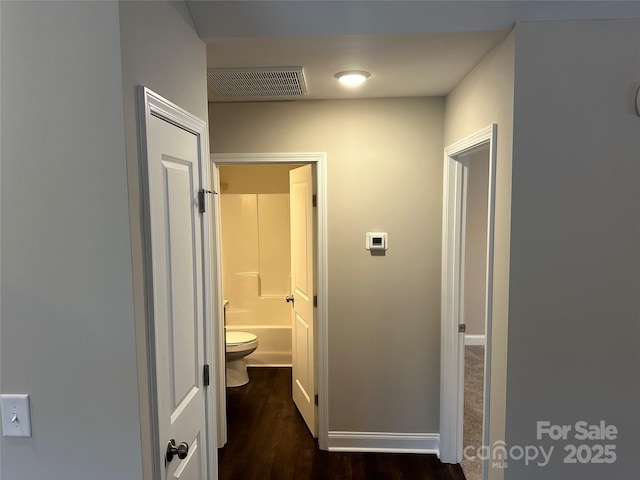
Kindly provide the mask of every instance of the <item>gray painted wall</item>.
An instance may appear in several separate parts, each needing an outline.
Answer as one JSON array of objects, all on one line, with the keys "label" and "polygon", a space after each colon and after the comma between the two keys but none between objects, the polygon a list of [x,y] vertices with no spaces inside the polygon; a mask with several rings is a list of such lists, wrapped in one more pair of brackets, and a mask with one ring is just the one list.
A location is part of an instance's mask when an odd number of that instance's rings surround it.
[{"label": "gray painted wall", "polygon": [[[496,196],[495,200],[493,322],[491,332],[491,372],[490,395],[491,421],[489,427],[490,443],[504,440],[507,357],[507,332],[509,296],[509,263],[511,208],[511,177],[514,89],[515,34],[511,33],[505,40],[486,56],[448,96],[446,100],[444,139],[447,146],[495,123],[498,125],[496,152]],[[493,480],[502,478],[504,469],[491,469],[489,478]]]},{"label": "gray painted wall", "polygon": [[[640,376],[640,304],[637,299],[640,286],[640,165],[640,120],[633,110],[633,98],[640,79],[640,21],[525,22],[517,27],[516,93],[515,102],[509,341],[507,397],[507,444],[557,446],[551,464],[543,468],[525,467],[522,462],[511,461],[504,477],[511,480],[580,478],[584,480],[640,478],[640,421]],[[581,419],[595,424],[602,420],[619,428],[619,437],[616,441],[585,442],[617,445],[617,461],[610,465],[563,464],[565,443],[582,444],[571,433],[567,442],[537,441],[536,421],[573,425]]]},{"label": "gray painted wall", "polygon": [[31,397],[33,438],[1,438],[3,480],[36,479],[95,480],[141,478],[140,430],[134,334],[131,259],[123,115],[118,4],[105,2],[1,2],[2,85],[1,178],[1,258],[2,332],[1,345],[2,393],[30,393]]},{"label": "gray painted wall", "polygon": [[2,70],[1,284],[2,288],[1,389],[2,393],[31,393],[33,439],[1,439],[2,459],[0,475],[9,480],[30,479],[149,479],[150,441],[144,327],[145,323],[135,86],[142,83],[206,120],[205,48],[194,29],[184,2],[1,2]]},{"label": "gray painted wall", "polygon": [[[124,1],[119,3],[120,32],[127,169],[133,273],[136,337],[138,357],[140,406],[141,410],[143,464],[148,467],[151,461],[150,414],[147,378],[147,355],[145,329],[146,320],[143,253],[142,221],[138,140],[137,134],[136,89],[137,85],[144,85],[202,119],[207,120],[206,78],[206,60],[205,45],[196,34],[184,2]],[[151,479],[151,471],[145,471],[145,478]]]},{"label": "gray painted wall", "polygon": [[[329,427],[331,431],[421,433],[437,433],[439,429],[440,283],[442,204],[443,98],[411,98],[403,99],[270,103],[210,104],[210,137],[214,153],[327,151],[329,307]],[[390,247],[386,256],[372,257],[364,247],[366,231],[388,231]]]}]

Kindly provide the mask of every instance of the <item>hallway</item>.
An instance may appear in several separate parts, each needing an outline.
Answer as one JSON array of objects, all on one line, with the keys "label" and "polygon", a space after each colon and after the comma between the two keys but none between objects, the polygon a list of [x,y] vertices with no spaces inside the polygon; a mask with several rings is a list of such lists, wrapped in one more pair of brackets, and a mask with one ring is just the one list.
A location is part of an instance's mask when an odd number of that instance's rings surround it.
[{"label": "hallway", "polygon": [[250,383],[242,387],[227,390],[228,434],[228,443],[219,453],[220,472],[218,477],[222,480],[376,480],[465,480],[459,465],[441,464],[435,455],[360,453],[341,453],[320,451],[295,407],[291,398],[291,372],[289,368],[249,368]]}]

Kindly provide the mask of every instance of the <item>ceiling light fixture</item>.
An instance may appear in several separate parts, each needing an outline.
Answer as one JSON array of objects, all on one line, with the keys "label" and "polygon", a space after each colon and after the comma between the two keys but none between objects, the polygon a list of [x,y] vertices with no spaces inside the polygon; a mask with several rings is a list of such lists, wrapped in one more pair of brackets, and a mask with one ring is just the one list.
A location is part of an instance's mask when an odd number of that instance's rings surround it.
[{"label": "ceiling light fixture", "polygon": [[342,83],[349,86],[355,86],[359,85],[363,83],[369,78],[371,74],[369,72],[361,70],[350,70],[336,73],[335,77]]}]

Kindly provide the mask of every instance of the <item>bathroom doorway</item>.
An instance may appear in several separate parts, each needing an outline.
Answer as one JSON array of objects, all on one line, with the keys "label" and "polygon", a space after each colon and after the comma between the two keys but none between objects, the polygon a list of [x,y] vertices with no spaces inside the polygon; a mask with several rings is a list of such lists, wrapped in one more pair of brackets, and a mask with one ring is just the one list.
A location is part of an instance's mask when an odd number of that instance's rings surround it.
[{"label": "bathroom doorway", "polygon": [[[252,367],[293,367],[293,387],[311,382],[296,399],[294,388],[294,399],[312,434],[317,435],[320,448],[326,445],[326,342],[326,233],[325,154],[309,154],[211,154],[214,190],[218,193],[214,200],[216,223],[213,234],[214,262],[214,301],[218,308],[220,320],[214,327],[215,358],[219,360],[214,372],[217,388],[218,447],[223,447],[227,440],[225,366],[225,331],[223,303],[227,299],[226,330],[254,333],[258,338],[259,348],[246,359]],[[297,293],[292,303],[285,300],[293,294],[290,276],[289,247],[289,170],[293,171],[308,170],[311,174],[309,191],[313,191],[314,208],[311,213],[310,228],[315,245],[315,255],[311,256],[309,265],[314,289],[309,299],[315,325],[304,335],[297,334],[291,313],[305,300]],[[292,353],[303,337],[310,348],[309,362],[304,365],[302,378],[296,368],[301,357]],[[264,317],[257,321],[257,312]],[[244,253],[235,256],[234,251]]]},{"label": "bathroom doorway", "polygon": [[[495,124],[450,146],[445,149],[442,293],[442,357],[440,451],[442,461],[448,463],[461,463],[468,480],[488,479],[487,461],[477,454],[479,448],[489,444],[489,423],[491,356],[491,331],[493,284],[493,236],[496,156],[495,151],[497,128]],[[469,370],[465,376],[466,361]]]}]

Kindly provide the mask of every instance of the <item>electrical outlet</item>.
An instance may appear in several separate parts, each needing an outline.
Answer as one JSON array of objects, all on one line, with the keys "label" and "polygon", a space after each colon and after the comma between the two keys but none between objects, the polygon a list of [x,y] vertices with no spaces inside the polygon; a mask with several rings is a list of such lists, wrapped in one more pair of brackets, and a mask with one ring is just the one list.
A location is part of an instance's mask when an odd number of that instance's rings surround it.
[{"label": "electrical outlet", "polygon": [[31,437],[30,406],[28,394],[2,394],[0,397],[0,403],[2,411],[2,428],[4,437]]}]

